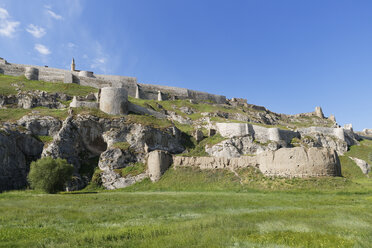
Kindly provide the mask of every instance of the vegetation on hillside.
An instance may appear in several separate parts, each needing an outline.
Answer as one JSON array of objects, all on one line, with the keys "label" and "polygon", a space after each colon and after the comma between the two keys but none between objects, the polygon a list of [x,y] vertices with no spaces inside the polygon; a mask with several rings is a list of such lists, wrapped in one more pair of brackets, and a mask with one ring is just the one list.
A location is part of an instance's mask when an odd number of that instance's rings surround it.
[{"label": "vegetation on hillside", "polygon": [[32,162],[30,167],[30,171],[28,175],[28,180],[30,184],[31,188],[38,190],[42,190],[48,193],[55,193],[64,190],[65,184],[71,179],[73,171],[73,166],[69,164],[66,160],[58,158],[54,159],[50,157],[45,157],[33,162]]},{"label": "vegetation on hillside", "polygon": [[76,84],[67,84],[60,82],[52,82],[36,81],[28,80],[23,76],[16,77],[0,74],[0,95],[5,95],[18,94],[17,89],[21,91],[21,92],[38,90],[43,91],[50,93],[63,93],[72,96],[84,96],[89,94],[98,92],[98,89],[91,87],[87,86],[83,86]]}]

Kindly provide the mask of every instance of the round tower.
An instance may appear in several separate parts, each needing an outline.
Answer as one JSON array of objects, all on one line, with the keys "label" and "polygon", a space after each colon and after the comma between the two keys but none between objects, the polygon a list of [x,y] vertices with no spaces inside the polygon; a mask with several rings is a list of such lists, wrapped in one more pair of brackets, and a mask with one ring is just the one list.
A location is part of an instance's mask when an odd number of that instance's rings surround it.
[{"label": "round tower", "polygon": [[75,71],[75,62],[74,58],[72,58],[71,67],[71,71]]}]

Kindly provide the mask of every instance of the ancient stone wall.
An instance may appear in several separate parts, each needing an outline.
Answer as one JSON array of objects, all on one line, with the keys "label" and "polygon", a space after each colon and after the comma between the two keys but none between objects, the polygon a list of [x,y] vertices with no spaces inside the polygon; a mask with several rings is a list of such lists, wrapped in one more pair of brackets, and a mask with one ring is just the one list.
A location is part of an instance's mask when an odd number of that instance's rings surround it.
[{"label": "ancient stone wall", "polygon": [[20,76],[25,75],[26,69],[28,67],[33,68],[33,79],[37,77],[35,73],[36,69],[38,73],[37,80],[52,82],[76,83],[81,85],[94,87],[97,88],[110,87],[125,88],[129,96],[135,97],[137,86],[139,90],[139,98],[158,100],[158,91],[160,91],[162,95],[162,100],[191,99],[202,101],[209,101],[217,103],[226,103],[226,97],[221,95],[216,95],[187,89],[183,88],[137,83],[137,79],[135,77],[131,77],[112,75],[97,75],[92,72],[86,71],[71,71],[60,69],[45,67],[9,63],[2,59],[0,65],[0,73],[13,76]]},{"label": "ancient stone wall", "polygon": [[337,153],[334,150],[325,148],[312,148],[306,149],[302,147],[297,147],[293,148],[282,148],[276,151],[269,151],[253,156],[244,156],[237,158],[209,157],[189,157],[173,156],[173,163],[175,167],[194,167],[202,169],[234,169],[250,167],[257,167],[265,176],[296,177],[308,177],[331,176],[341,176],[341,167]]},{"label": "ancient stone wall", "polygon": [[222,136],[227,138],[238,137],[249,135],[253,137],[256,140],[262,143],[265,143],[269,141],[282,142],[289,144],[294,137],[300,138],[300,134],[297,132],[275,128],[268,128],[256,125],[245,123],[216,123],[217,130]]}]

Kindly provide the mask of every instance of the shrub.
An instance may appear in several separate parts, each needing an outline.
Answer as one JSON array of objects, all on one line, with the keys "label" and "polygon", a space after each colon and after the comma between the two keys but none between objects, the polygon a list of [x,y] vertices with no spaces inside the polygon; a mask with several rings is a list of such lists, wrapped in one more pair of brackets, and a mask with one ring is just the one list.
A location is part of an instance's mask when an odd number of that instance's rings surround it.
[{"label": "shrub", "polygon": [[42,190],[48,193],[55,193],[63,190],[66,182],[71,179],[73,171],[73,166],[69,164],[66,160],[58,158],[59,159],[54,159],[50,157],[46,157],[31,163],[30,170],[28,177],[28,180],[32,188]]}]

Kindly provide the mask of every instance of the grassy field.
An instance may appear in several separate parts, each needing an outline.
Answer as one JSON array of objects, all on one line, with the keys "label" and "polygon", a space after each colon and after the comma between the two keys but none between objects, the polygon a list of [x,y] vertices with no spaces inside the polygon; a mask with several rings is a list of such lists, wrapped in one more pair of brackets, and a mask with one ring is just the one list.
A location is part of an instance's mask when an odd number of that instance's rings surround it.
[{"label": "grassy field", "polygon": [[[123,190],[107,191],[90,185],[84,191],[56,194],[52,195],[34,191],[13,191],[0,194],[0,247],[372,247],[372,180],[361,173],[359,169],[347,156],[354,156],[366,159],[372,148],[372,141],[363,141],[360,146],[355,146],[341,158],[344,177],[301,179],[267,178],[253,169],[246,169],[233,172],[226,170],[203,171],[190,168],[170,168],[156,184],[146,179]],[[139,165],[127,174],[135,173]]]},{"label": "grassy field", "polygon": [[119,191],[91,193],[87,192],[50,195],[30,191],[7,192],[0,195],[0,247],[208,247],[370,247],[372,243],[372,196],[370,192],[360,193],[336,192],[265,192],[255,191],[242,193],[232,192],[125,192]]}]

